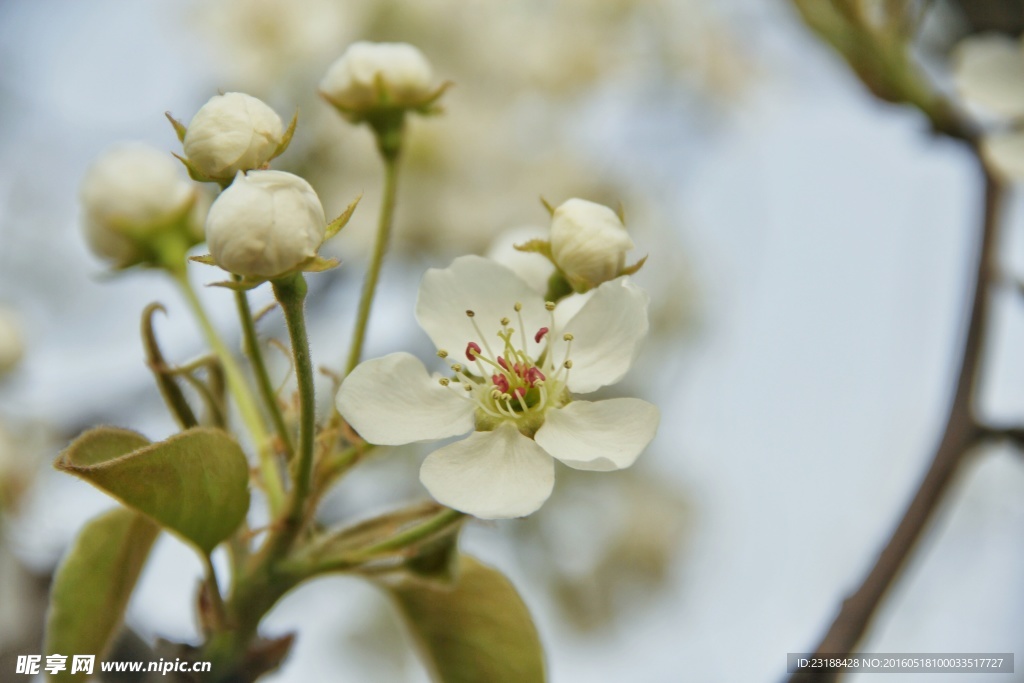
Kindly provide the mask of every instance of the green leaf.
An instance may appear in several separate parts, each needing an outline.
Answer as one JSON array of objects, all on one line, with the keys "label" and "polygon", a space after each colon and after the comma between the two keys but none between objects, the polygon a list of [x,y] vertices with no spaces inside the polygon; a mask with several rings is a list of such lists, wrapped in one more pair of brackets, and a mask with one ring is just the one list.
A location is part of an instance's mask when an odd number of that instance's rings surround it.
[{"label": "green leaf", "polygon": [[205,428],[190,429],[159,443],[147,445],[145,438],[136,433],[111,427],[99,427],[80,436],[57,459],[55,467],[85,480],[193,544],[205,555],[230,535],[243,521],[249,506],[248,463],[239,445],[226,432]]},{"label": "green leaf", "polygon": [[94,654],[101,658],[113,640],[121,624],[126,606],[152,546],[161,529],[144,515],[119,507],[88,522],[63,560],[56,574],[51,588],[50,605],[47,617],[45,653],[68,655],[67,669],[48,678],[51,682],[75,681],[83,677],[71,674],[70,654]]},{"label": "green leaf", "polygon": [[461,555],[456,582],[449,586],[409,579],[396,586],[388,586],[401,612],[419,644],[435,680],[445,683],[542,683],[546,680],[542,647],[530,614],[515,588],[504,575],[469,556]]}]

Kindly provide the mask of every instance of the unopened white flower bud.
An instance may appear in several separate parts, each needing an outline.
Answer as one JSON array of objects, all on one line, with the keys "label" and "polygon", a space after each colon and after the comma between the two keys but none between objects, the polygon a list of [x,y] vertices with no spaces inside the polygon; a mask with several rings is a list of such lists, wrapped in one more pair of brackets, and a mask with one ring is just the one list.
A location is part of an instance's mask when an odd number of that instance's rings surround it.
[{"label": "unopened white flower bud", "polygon": [[339,59],[332,64],[320,84],[320,92],[335,106],[358,114],[381,108],[415,107],[424,104],[434,96],[437,88],[432,85],[433,77],[432,68],[420,50],[406,43],[378,43],[362,41],[352,44]]},{"label": "unopened white flower bud", "polygon": [[563,203],[553,213],[550,241],[553,260],[575,288],[590,288],[617,277],[622,273],[625,263],[625,254],[635,246],[618,215],[608,207],[590,201],[574,198]]},{"label": "unopened white flower bud", "polygon": [[[182,230],[183,234],[188,234],[188,219],[196,196],[194,186],[182,177],[180,165],[168,154],[141,143],[122,143],[103,153],[87,171],[80,189],[80,197],[84,211],[83,224],[86,240],[95,253],[119,266],[131,265],[149,258],[153,241],[164,233]],[[192,237],[190,244],[198,242]]]},{"label": "unopened white flower bud", "polygon": [[239,275],[271,279],[287,274],[315,255],[325,238],[327,223],[322,205],[316,193],[307,181],[287,172],[264,170],[238,175],[234,181],[214,202],[207,217],[206,236],[211,255],[220,268]]},{"label": "unopened white flower bud", "polygon": [[187,129],[183,142],[184,152],[194,169],[202,175],[215,180],[231,180],[237,172],[261,168],[276,156],[284,135],[284,125],[276,112],[259,99],[243,93],[230,92],[212,97],[194,116]]},{"label": "unopened white flower bud", "polygon": [[13,311],[0,307],[0,376],[5,375],[15,367],[21,359],[24,353],[24,342],[19,321]]}]

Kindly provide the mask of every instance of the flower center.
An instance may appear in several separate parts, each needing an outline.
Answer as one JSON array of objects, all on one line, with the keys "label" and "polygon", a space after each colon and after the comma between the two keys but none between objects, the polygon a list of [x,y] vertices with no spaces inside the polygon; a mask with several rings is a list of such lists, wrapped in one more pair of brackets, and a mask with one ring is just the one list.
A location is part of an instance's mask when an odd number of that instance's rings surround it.
[{"label": "flower center", "polygon": [[[464,355],[469,364],[451,363],[453,377],[440,379],[441,384],[454,390],[459,386],[467,399],[476,403],[477,430],[490,430],[504,422],[514,422],[522,433],[532,436],[543,423],[547,409],[564,406],[570,398],[566,387],[572,362],[569,357],[573,336],[565,333],[562,338],[568,343],[563,357],[555,360],[551,343],[555,326],[553,314],[554,303],[546,302],[550,316],[549,326],[541,327],[532,333],[534,343],[542,345],[535,357],[530,353],[520,302],[514,305],[517,327],[512,327],[509,317],[500,318],[497,334],[499,342],[493,348],[483,333],[474,311],[466,311],[477,336],[467,342]],[[438,356],[448,358],[448,352],[440,349]]]}]

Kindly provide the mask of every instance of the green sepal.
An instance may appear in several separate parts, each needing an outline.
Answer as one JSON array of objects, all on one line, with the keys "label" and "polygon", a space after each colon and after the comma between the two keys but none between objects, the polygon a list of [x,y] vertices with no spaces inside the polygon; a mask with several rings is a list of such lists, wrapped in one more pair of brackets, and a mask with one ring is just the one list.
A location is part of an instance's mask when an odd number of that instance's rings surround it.
[{"label": "green sepal", "polygon": [[267,279],[246,276],[241,279],[237,280],[219,281],[207,284],[207,286],[226,288],[235,291],[245,292],[256,288],[268,281]]},{"label": "green sepal", "polygon": [[298,268],[299,271],[312,273],[323,272],[340,266],[340,261],[336,258],[332,258],[326,259],[317,255],[310,258],[303,262]]},{"label": "green sepal", "polygon": [[[190,160],[182,156],[172,152],[172,155],[180,161],[186,168],[191,179],[192,179],[198,182],[213,182],[224,185],[224,181],[207,176],[199,171]],[[228,179],[226,184],[230,184],[230,179]]]},{"label": "green sepal", "polygon": [[[549,277],[547,289],[545,295],[545,301],[557,303],[562,299],[574,293],[574,289],[572,285],[560,270],[557,270]],[[580,291],[586,291],[585,289]]]},{"label": "green sepal", "polygon": [[624,268],[620,271],[619,275],[632,275],[639,271],[644,265],[648,257],[646,255],[640,259],[632,265]]},{"label": "green sepal", "polygon": [[325,241],[330,239],[336,235],[349,221],[361,199],[363,195],[361,194],[349,204],[341,214],[327,225],[325,237]]},{"label": "green sepal", "polygon": [[189,261],[199,263],[205,265],[215,266],[217,265],[212,255],[208,254],[203,254],[205,255],[200,255],[189,257]]},{"label": "green sepal", "polygon": [[515,249],[522,252],[537,253],[545,257],[554,263],[552,253],[551,243],[547,240],[536,238],[523,243],[514,245]]},{"label": "green sepal", "polygon": [[153,373],[160,392],[175,418],[183,429],[194,427],[199,424],[184,394],[174,378],[175,372],[166,362],[159,346],[153,327],[153,317],[157,310],[166,314],[166,309],[160,304],[155,302],[148,305],[143,311],[141,321],[141,333],[148,366]]},{"label": "green sepal", "polygon": [[337,111],[346,120],[351,123],[356,124],[361,121],[362,112],[342,106],[330,97],[327,93],[322,90],[317,90],[319,96]]},{"label": "green sepal", "polygon": [[447,586],[408,577],[397,583],[384,585],[393,597],[417,643],[434,680],[445,683],[542,683],[546,680],[543,651],[537,631],[527,608],[511,582],[498,571],[467,555],[460,555],[455,581]]},{"label": "green sepal", "polygon": [[237,529],[244,519],[249,507],[249,467],[241,447],[224,431],[206,428],[196,428],[177,434],[164,441],[150,444],[141,434],[113,427],[98,427],[81,435],[60,454],[54,464],[55,468],[81,478],[135,510],[149,517],[208,555],[212,549]]},{"label": "green sepal", "polygon": [[165,116],[173,127],[178,138],[179,142],[183,143],[187,132],[187,127],[179,121],[174,118],[169,111],[165,112]]},{"label": "green sepal", "polygon": [[543,196],[539,197],[541,203],[548,212],[550,216],[554,217],[553,216],[555,212],[555,207],[550,204]]},{"label": "green sepal", "polygon": [[444,82],[422,102],[410,107],[415,111],[421,115],[427,116],[436,115],[443,113],[444,109],[436,104],[439,99],[443,96],[445,92],[455,85],[453,81],[448,80]]},{"label": "green sepal", "polygon": [[[58,654],[92,654],[102,658],[111,645],[120,627],[126,607],[160,528],[148,518],[131,510],[118,507],[88,522],[79,533],[76,540],[63,559],[55,575],[50,592],[50,601],[47,617],[44,652]],[[48,680],[59,682],[79,680],[81,676],[71,674],[70,660],[65,671],[49,675]]]},{"label": "green sepal", "polygon": [[298,114],[298,108],[296,111],[278,146],[270,158],[270,160],[275,159],[286,151],[291,142],[297,126]]},{"label": "green sepal", "polygon": [[424,116],[435,115],[443,112],[443,108],[437,105],[438,100],[455,84],[451,81],[445,81],[419,101],[399,105],[394,103],[394,98],[387,88],[380,73],[376,75],[374,85],[378,101],[368,107],[355,109],[343,106],[338,103],[322,90],[317,90],[320,97],[333,107],[349,122],[355,124],[367,122],[376,128],[373,123],[374,119],[388,118],[400,120],[404,111],[413,111]]}]

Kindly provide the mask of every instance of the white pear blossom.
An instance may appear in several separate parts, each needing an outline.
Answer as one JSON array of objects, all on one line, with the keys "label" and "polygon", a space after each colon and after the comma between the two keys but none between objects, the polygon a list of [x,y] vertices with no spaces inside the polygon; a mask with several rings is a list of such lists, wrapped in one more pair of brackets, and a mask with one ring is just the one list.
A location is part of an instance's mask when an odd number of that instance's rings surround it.
[{"label": "white pear blossom", "polygon": [[1001,35],[983,35],[967,38],[957,46],[954,56],[954,78],[958,91],[968,103],[1002,120],[1008,127],[990,132],[981,140],[981,152],[988,166],[1003,178],[1019,181],[1024,180],[1024,43]]},{"label": "white pear blossom", "polygon": [[24,342],[19,321],[14,312],[4,307],[0,307],[0,377],[11,371],[19,362],[24,354]]},{"label": "white pear blossom", "polygon": [[574,287],[581,291],[618,277],[625,266],[625,253],[635,247],[618,215],[608,207],[582,199],[572,198],[560,205],[553,213],[550,238],[552,258]]},{"label": "white pear blossom", "polygon": [[619,398],[593,402],[573,398],[621,380],[631,365],[648,330],[646,294],[626,277],[607,282],[584,296],[570,297],[555,307],[509,269],[482,257],[467,256],[456,259],[448,269],[429,269],[422,282],[416,309],[417,319],[451,367],[451,377],[432,378],[423,363],[408,353],[396,353],[362,363],[344,380],[337,396],[337,408],[353,427],[372,444],[397,445],[472,434],[431,453],[422,464],[420,479],[437,501],[483,519],[526,516],[538,509],[553,491],[555,458],[576,469],[606,471],[629,467],[654,436],[660,418],[656,407],[636,398]]},{"label": "white pear blossom", "polygon": [[325,98],[340,109],[361,113],[383,107],[395,108],[420,106],[428,101],[437,90],[433,85],[433,72],[430,64],[419,49],[406,43],[379,43],[361,41],[351,44],[343,55],[330,66],[319,87]]},{"label": "white pear blossom", "polygon": [[307,181],[293,174],[280,171],[264,170],[239,173],[235,180],[214,202],[207,217],[206,236],[211,255],[218,266],[235,274],[252,277],[273,279],[293,271],[316,254],[325,237],[327,223],[323,207],[315,191]]},{"label": "white pear blossom", "polygon": [[104,152],[87,171],[81,185],[80,196],[83,208],[83,226],[87,242],[95,253],[119,266],[132,265],[145,257],[146,243],[160,233],[179,229],[197,200],[194,185],[182,177],[183,171],[171,155],[141,143],[121,143]]},{"label": "white pear blossom", "polygon": [[184,152],[189,161],[200,174],[215,180],[231,180],[238,172],[261,168],[275,156],[282,142],[284,131],[282,120],[275,111],[259,99],[243,93],[231,92],[211,98],[197,113],[188,126],[183,142]]}]

